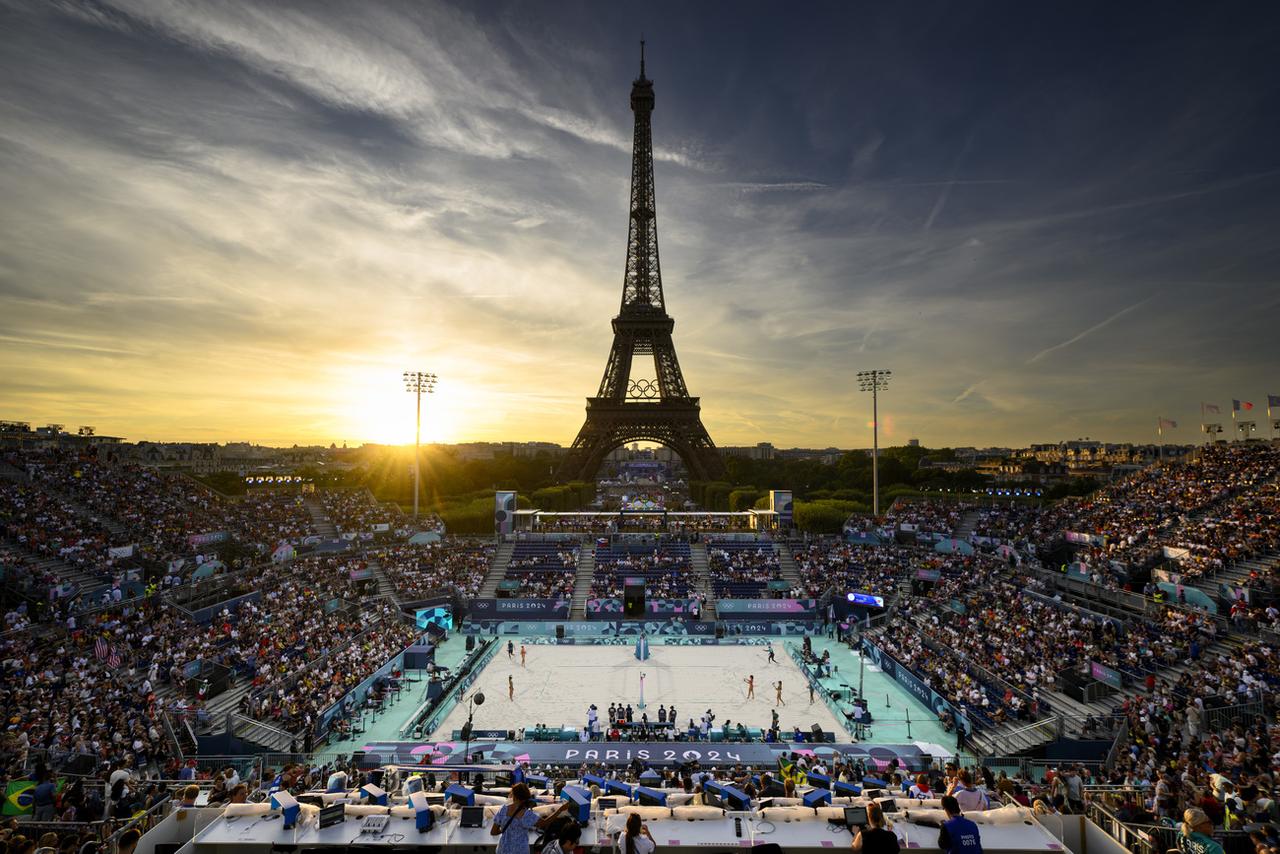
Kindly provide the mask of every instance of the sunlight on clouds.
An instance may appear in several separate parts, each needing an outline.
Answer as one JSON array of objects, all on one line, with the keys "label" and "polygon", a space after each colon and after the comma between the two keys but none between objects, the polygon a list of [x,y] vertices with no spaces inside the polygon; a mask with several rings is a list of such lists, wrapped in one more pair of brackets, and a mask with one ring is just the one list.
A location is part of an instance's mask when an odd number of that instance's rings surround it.
[{"label": "sunlight on clouds", "polygon": [[[11,1],[13,33],[0,42],[0,72],[10,84],[0,105],[0,394],[7,417],[85,423],[135,439],[250,439],[269,442],[412,441],[413,401],[399,382],[404,369],[436,371],[442,383],[425,405],[423,440],[572,440],[607,358],[622,279],[631,132],[625,94],[635,67],[610,47],[622,31],[562,20],[536,28],[446,4],[175,4],[154,0],[104,0],[90,9]],[[850,379],[862,367],[893,368],[896,380],[881,402],[885,436],[943,444],[1043,438],[1093,422],[1123,427],[1156,400],[1207,395],[1230,376],[1274,365],[1238,327],[1262,318],[1254,290],[1179,285],[1184,259],[1167,260],[1164,241],[1097,241],[1096,234],[1137,232],[1154,205],[1196,196],[1195,192],[1152,193],[1138,208],[1104,183],[1056,189],[1040,175],[956,180],[936,221],[944,170],[878,174],[912,144],[901,127],[827,131],[830,148],[848,131],[849,149],[839,169],[775,122],[778,94],[800,84],[738,88],[748,55],[726,52],[714,71],[661,68],[654,139],[664,284],[684,373],[716,443],[865,446],[870,406]],[[1231,232],[1191,228],[1178,244],[1212,256]],[[830,112],[787,95],[799,127],[830,120]],[[1214,311],[1195,311],[1193,296],[1214,293]]]}]

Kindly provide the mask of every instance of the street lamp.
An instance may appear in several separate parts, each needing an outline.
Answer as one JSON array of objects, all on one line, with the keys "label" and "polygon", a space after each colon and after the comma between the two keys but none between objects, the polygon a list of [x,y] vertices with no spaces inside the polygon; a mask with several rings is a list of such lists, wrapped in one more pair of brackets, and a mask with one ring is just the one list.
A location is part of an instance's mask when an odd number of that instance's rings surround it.
[{"label": "street lamp", "polygon": [[417,413],[415,437],[414,476],[414,487],[413,516],[416,524],[419,514],[420,476],[420,442],[421,420],[421,399],[424,392],[428,394],[432,393],[437,382],[437,376],[432,373],[413,371],[405,371],[403,375],[406,391],[416,394]]},{"label": "street lamp", "polygon": [[892,372],[888,370],[871,370],[857,372],[860,391],[870,391],[873,396],[873,515],[879,517],[878,465],[878,391],[887,388]]}]

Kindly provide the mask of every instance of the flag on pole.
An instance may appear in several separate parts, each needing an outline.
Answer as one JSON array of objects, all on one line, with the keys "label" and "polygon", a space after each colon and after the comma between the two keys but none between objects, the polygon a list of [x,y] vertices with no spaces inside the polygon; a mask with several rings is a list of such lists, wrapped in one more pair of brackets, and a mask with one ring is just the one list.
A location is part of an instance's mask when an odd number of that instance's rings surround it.
[{"label": "flag on pole", "polygon": [[1267,394],[1268,404],[1267,402],[1268,408],[1276,407],[1280,408],[1280,395]]},{"label": "flag on pole", "polygon": [[1253,409],[1253,403],[1246,401],[1242,401],[1237,399],[1233,399],[1233,412],[1242,411],[1249,411]]},{"label": "flag on pole", "polygon": [[1221,410],[1219,406],[1215,404],[1202,403],[1201,405],[1202,409],[1202,414],[1220,414]]},{"label": "flag on pole", "polygon": [[109,649],[106,640],[100,636],[95,643],[95,655],[100,660],[105,660],[107,657]]},{"label": "flag on pole", "polygon": [[1176,420],[1167,419],[1162,417],[1158,419],[1158,431],[1165,429],[1174,429],[1178,426]]}]

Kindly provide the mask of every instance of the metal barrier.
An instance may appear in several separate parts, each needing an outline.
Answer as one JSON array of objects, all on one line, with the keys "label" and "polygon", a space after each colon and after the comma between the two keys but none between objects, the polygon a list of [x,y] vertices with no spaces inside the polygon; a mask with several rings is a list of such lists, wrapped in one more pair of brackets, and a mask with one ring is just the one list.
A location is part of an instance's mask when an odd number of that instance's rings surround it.
[{"label": "metal barrier", "polygon": [[47,768],[57,773],[58,776],[81,777],[89,777],[94,775],[98,767],[98,758],[95,754],[34,747],[27,749],[26,768],[34,768],[37,759],[42,757]]},{"label": "metal barrier", "polygon": [[[1109,809],[1097,801],[1089,801],[1086,805],[1085,816],[1096,825],[1135,854],[1162,854],[1170,847],[1161,843],[1159,833],[1154,840],[1152,831],[1165,830],[1154,826],[1143,827],[1124,823]],[[1153,841],[1159,846],[1153,847]]]},{"label": "metal barrier", "polygon": [[1128,741],[1129,735],[1129,723],[1128,718],[1122,716],[1120,726],[1115,738],[1105,760],[1105,767],[1109,769],[1114,767],[1116,762]]},{"label": "metal barrier", "polygon": [[234,734],[241,735],[238,731],[240,727],[245,727],[247,731],[242,736],[266,747],[272,746],[271,738],[284,739],[292,745],[299,738],[298,734],[276,727],[237,712],[230,712],[228,716],[228,731]]},{"label": "metal barrier", "polygon": [[1266,716],[1265,703],[1261,700],[1251,702],[1205,710],[1203,727],[1205,732],[1223,731],[1239,721],[1247,723],[1252,719]]},{"label": "metal barrier", "polygon": [[1022,567],[1041,578],[1051,581],[1053,588],[1065,591],[1081,598],[1103,609],[1116,606],[1129,613],[1138,613],[1144,616],[1159,616],[1167,607],[1200,617],[1212,619],[1219,634],[1229,631],[1231,627],[1225,615],[1212,613],[1175,602],[1161,601],[1130,591],[1109,588],[1064,576],[1061,572],[1028,563]]},{"label": "metal barrier", "polygon": [[1022,736],[1042,741],[1047,739],[1051,741],[1061,737],[1064,725],[1064,718],[1059,715],[1051,715],[1034,723],[1005,732],[997,734],[988,734],[986,738],[993,751],[1026,749],[1016,744],[1015,737]]},{"label": "metal barrier", "polygon": [[119,838],[128,830],[136,827],[143,834],[164,817],[171,800],[170,796],[166,796],[157,803],[143,813],[134,817],[108,837],[103,843],[103,847],[107,854],[115,854],[118,850]]}]

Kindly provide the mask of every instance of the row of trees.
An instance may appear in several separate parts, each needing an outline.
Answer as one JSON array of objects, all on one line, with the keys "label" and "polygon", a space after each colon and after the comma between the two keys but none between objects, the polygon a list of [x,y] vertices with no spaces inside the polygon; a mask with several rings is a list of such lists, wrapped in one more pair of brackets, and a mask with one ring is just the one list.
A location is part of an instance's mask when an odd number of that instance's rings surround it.
[{"label": "row of trees", "polygon": [[[793,491],[795,524],[803,531],[835,534],[850,514],[871,512],[872,464],[870,453],[856,451],[843,454],[832,464],[817,460],[725,458],[727,477],[722,481],[689,483],[690,497],[698,506],[711,511],[738,511],[767,508],[770,489]],[[549,451],[526,457],[500,453],[490,458],[463,459],[449,448],[431,447],[422,450],[422,507],[443,517],[451,532],[483,534],[492,532],[494,490],[515,490],[520,496],[520,506],[559,511],[581,510],[595,500],[595,484],[586,481],[558,485],[553,477],[557,460]],[[413,449],[371,445],[350,451],[330,465],[306,467],[296,472],[312,479],[318,487],[367,487],[377,499],[411,507],[413,498]],[[992,486],[994,482],[974,470],[945,471],[920,462],[954,462],[954,450],[901,446],[881,449],[879,468],[882,510],[898,497],[942,490],[962,494]],[[219,473],[201,479],[228,495],[244,493],[243,480],[237,473]],[[1072,480],[1046,490],[1046,498],[1085,494],[1097,487],[1092,480]]]}]

